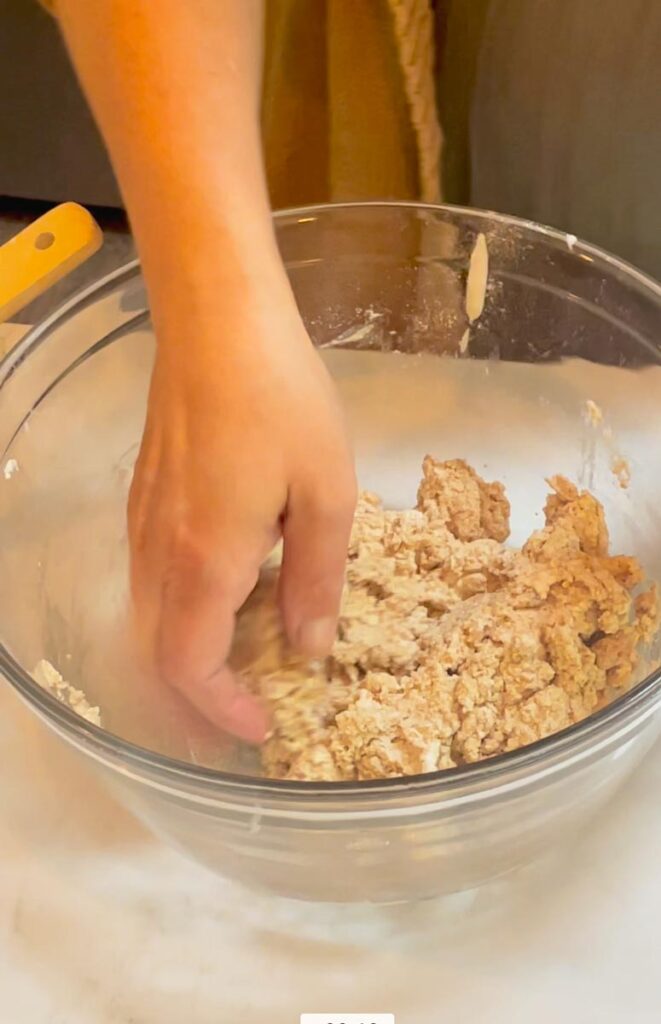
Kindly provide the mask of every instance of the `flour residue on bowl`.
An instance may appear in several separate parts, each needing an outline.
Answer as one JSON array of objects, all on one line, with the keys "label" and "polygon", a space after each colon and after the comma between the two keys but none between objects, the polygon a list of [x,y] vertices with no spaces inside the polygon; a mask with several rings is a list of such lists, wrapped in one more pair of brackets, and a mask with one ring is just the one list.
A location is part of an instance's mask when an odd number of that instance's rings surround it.
[{"label": "flour residue on bowl", "polygon": [[34,680],[53,697],[87,721],[101,727],[101,713],[99,707],[91,705],[84,693],[67,682],[49,661],[42,659],[37,664],[32,673]]},{"label": "flour residue on bowl", "polygon": [[19,469],[19,465],[18,461],[14,458],[9,458],[5,463],[3,469],[3,475],[5,480],[10,480]]},{"label": "flour residue on bowl", "polygon": [[[584,417],[587,424],[597,432],[608,450],[610,471],[618,485],[623,490],[629,489],[631,481],[631,468],[628,459],[623,456],[616,446],[611,428],[606,422],[602,408],[592,398],[585,401],[584,412]],[[592,464],[590,468],[592,476],[594,469],[595,450],[591,445],[589,459]]]}]

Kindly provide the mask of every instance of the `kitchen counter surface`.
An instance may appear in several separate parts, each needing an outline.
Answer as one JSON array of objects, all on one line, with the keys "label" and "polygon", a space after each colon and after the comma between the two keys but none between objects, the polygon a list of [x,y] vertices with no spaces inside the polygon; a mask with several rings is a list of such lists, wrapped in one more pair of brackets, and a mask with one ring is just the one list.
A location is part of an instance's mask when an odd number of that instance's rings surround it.
[{"label": "kitchen counter surface", "polygon": [[297,1024],[301,1011],[395,1012],[397,1023],[546,1024],[637,1024],[658,1022],[661,987],[657,954],[661,935],[661,814],[661,746],[657,748],[576,848],[563,851],[541,876],[538,872],[488,889],[423,904],[389,908],[313,906],[274,900],[248,893],[196,866],[153,838],[110,798],[84,763],[49,732],[4,684],[0,689],[0,740],[3,764],[0,780],[0,987],[3,1024]]}]

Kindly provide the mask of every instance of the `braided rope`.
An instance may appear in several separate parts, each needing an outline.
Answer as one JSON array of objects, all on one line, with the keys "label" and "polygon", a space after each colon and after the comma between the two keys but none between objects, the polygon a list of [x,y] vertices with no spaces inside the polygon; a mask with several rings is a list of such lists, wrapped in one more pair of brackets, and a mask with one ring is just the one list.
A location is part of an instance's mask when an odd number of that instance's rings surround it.
[{"label": "braided rope", "polygon": [[417,142],[420,190],[422,200],[430,202],[438,201],[441,193],[440,164],[442,137],[436,102],[435,85],[435,52],[433,14],[428,0],[387,0],[392,15],[399,58],[405,85],[405,89]]}]

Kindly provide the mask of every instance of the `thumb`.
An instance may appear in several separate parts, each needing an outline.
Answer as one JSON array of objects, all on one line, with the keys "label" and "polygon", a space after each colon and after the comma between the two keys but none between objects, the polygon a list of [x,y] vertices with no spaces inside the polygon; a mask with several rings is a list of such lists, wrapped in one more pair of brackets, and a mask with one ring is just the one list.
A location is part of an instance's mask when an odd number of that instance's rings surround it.
[{"label": "thumb", "polygon": [[346,484],[331,488],[327,480],[321,485],[324,489],[298,491],[292,488],[283,527],[284,551],[280,582],[280,603],[284,626],[289,640],[295,649],[310,657],[322,657],[329,653],[335,639],[349,540],[356,500],[355,483],[351,478]]}]

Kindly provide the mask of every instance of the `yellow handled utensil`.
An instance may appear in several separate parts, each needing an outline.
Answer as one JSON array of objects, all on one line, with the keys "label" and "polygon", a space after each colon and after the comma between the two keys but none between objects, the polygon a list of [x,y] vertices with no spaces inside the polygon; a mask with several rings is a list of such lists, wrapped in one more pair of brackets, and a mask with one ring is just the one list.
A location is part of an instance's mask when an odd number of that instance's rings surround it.
[{"label": "yellow handled utensil", "polygon": [[103,238],[101,230],[92,216],[82,207],[75,203],[68,202],[55,207],[21,231],[0,247],[0,323],[8,319],[83,262],[100,248]]}]

